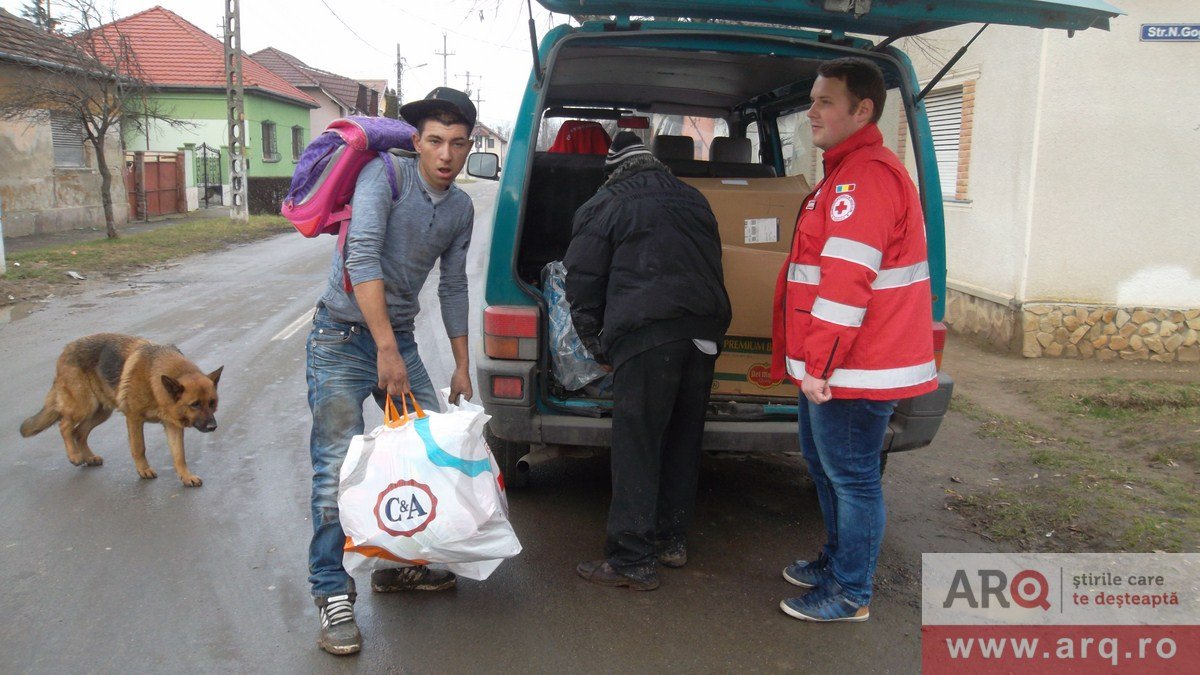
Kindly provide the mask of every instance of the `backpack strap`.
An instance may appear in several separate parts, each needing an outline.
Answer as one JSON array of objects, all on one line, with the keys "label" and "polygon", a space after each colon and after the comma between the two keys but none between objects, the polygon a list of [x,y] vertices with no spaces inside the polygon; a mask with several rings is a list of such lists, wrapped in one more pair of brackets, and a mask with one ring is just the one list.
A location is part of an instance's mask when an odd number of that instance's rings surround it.
[{"label": "backpack strap", "polygon": [[[401,190],[396,162],[393,155],[386,151],[382,151],[377,154],[382,159],[394,202],[399,200],[408,193]],[[353,294],[353,287],[345,263],[345,246],[351,221],[348,217],[340,224],[338,238],[337,249],[342,259],[343,265],[343,287],[347,294]],[[401,156],[416,156],[408,153]]]},{"label": "backpack strap", "polygon": [[397,201],[401,195],[397,175],[396,166],[392,159],[391,154],[385,151],[381,151],[378,156],[384,161],[385,170],[391,190],[392,197],[393,201]]}]

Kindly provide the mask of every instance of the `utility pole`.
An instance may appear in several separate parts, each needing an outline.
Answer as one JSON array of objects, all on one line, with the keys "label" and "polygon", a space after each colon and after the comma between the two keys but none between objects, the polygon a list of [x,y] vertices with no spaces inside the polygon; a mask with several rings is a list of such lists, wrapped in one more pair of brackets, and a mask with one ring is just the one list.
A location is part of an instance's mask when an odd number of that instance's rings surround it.
[{"label": "utility pole", "polygon": [[466,73],[460,76],[466,78],[466,87],[464,91],[470,98],[472,92],[471,83],[472,77],[469,70]]},{"label": "utility pole", "polygon": [[229,151],[230,155],[231,219],[242,222],[248,222],[247,159],[245,145],[245,125],[242,56],[240,33],[240,0],[225,0],[224,51],[226,81]]},{"label": "utility pole", "polygon": [[397,63],[396,67],[397,83],[396,93],[398,106],[404,104],[402,79],[404,71],[424,67],[428,63],[424,63],[414,66],[408,65],[407,59],[401,56],[400,51],[400,45],[397,43]]},{"label": "utility pole", "polygon": [[448,86],[448,56],[455,55],[455,52],[447,52],[447,38],[446,33],[443,33],[443,52],[434,52],[434,53],[443,57],[443,86]]},{"label": "utility pole", "polygon": [[482,119],[481,111],[481,107],[483,100],[481,97],[481,88],[475,92],[476,100],[476,117],[478,121]]}]

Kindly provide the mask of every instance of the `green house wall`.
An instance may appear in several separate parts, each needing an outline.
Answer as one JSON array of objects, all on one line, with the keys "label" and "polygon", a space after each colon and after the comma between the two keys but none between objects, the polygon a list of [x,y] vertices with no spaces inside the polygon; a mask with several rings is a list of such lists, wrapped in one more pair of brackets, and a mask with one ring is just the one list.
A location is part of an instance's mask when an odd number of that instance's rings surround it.
[{"label": "green house wall", "polygon": [[[228,159],[228,139],[225,95],[217,92],[162,92],[151,97],[163,112],[171,117],[189,122],[188,126],[174,127],[162,122],[151,122],[145,134],[131,125],[125,131],[125,146],[128,151],[176,152],[205,143],[222,151],[224,162]],[[246,143],[248,159],[248,176],[253,177],[291,177],[296,163],[293,159],[311,138],[309,126],[309,107],[247,92],[244,105],[246,120]],[[278,161],[267,161],[263,153],[263,122],[275,123]],[[292,129],[295,125],[302,128],[300,149],[293,150]],[[189,167],[187,184],[195,185],[194,171]],[[223,171],[227,181],[228,167]]]}]

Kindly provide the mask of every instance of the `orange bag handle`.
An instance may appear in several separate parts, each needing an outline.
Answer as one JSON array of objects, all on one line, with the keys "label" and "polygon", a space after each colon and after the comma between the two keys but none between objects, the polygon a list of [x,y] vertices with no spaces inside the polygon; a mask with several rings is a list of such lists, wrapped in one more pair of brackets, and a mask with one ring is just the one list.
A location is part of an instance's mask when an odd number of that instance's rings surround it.
[{"label": "orange bag handle", "polygon": [[398,411],[391,396],[386,394],[385,415],[385,425],[391,428],[400,428],[409,422],[409,417],[408,400],[410,397],[412,403],[416,418],[420,419],[426,417],[426,414],[418,402],[414,394],[410,391],[401,395],[403,415]]}]

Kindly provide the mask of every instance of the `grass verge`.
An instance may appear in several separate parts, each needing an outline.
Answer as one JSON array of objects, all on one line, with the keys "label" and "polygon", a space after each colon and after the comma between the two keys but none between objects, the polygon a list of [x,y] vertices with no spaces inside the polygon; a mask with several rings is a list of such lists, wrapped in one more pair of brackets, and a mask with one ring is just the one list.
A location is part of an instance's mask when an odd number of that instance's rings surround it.
[{"label": "grass verge", "polygon": [[1047,383],[1031,392],[1034,401],[1062,422],[1053,433],[1039,426],[987,410],[985,403],[964,399],[951,408],[978,423],[976,434],[999,441],[1012,450],[997,466],[1000,477],[993,486],[950,495],[948,506],[989,539],[1008,541],[1027,551],[1200,551],[1200,502],[1196,496],[1197,474],[1200,469],[1200,444],[1194,441],[1200,421],[1200,386],[1187,384],[1100,379],[1065,383]]},{"label": "grass verge", "polygon": [[67,274],[72,271],[88,278],[113,277],[187,256],[220,250],[232,245],[255,241],[292,230],[291,223],[279,216],[252,216],[247,224],[224,219],[200,218],[184,219],[147,231],[123,235],[115,240],[105,239],[63,244],[7,254],[7,274],[0,276],[0,303],[37,299],[53,294],[63,294],[78,284]]}]

